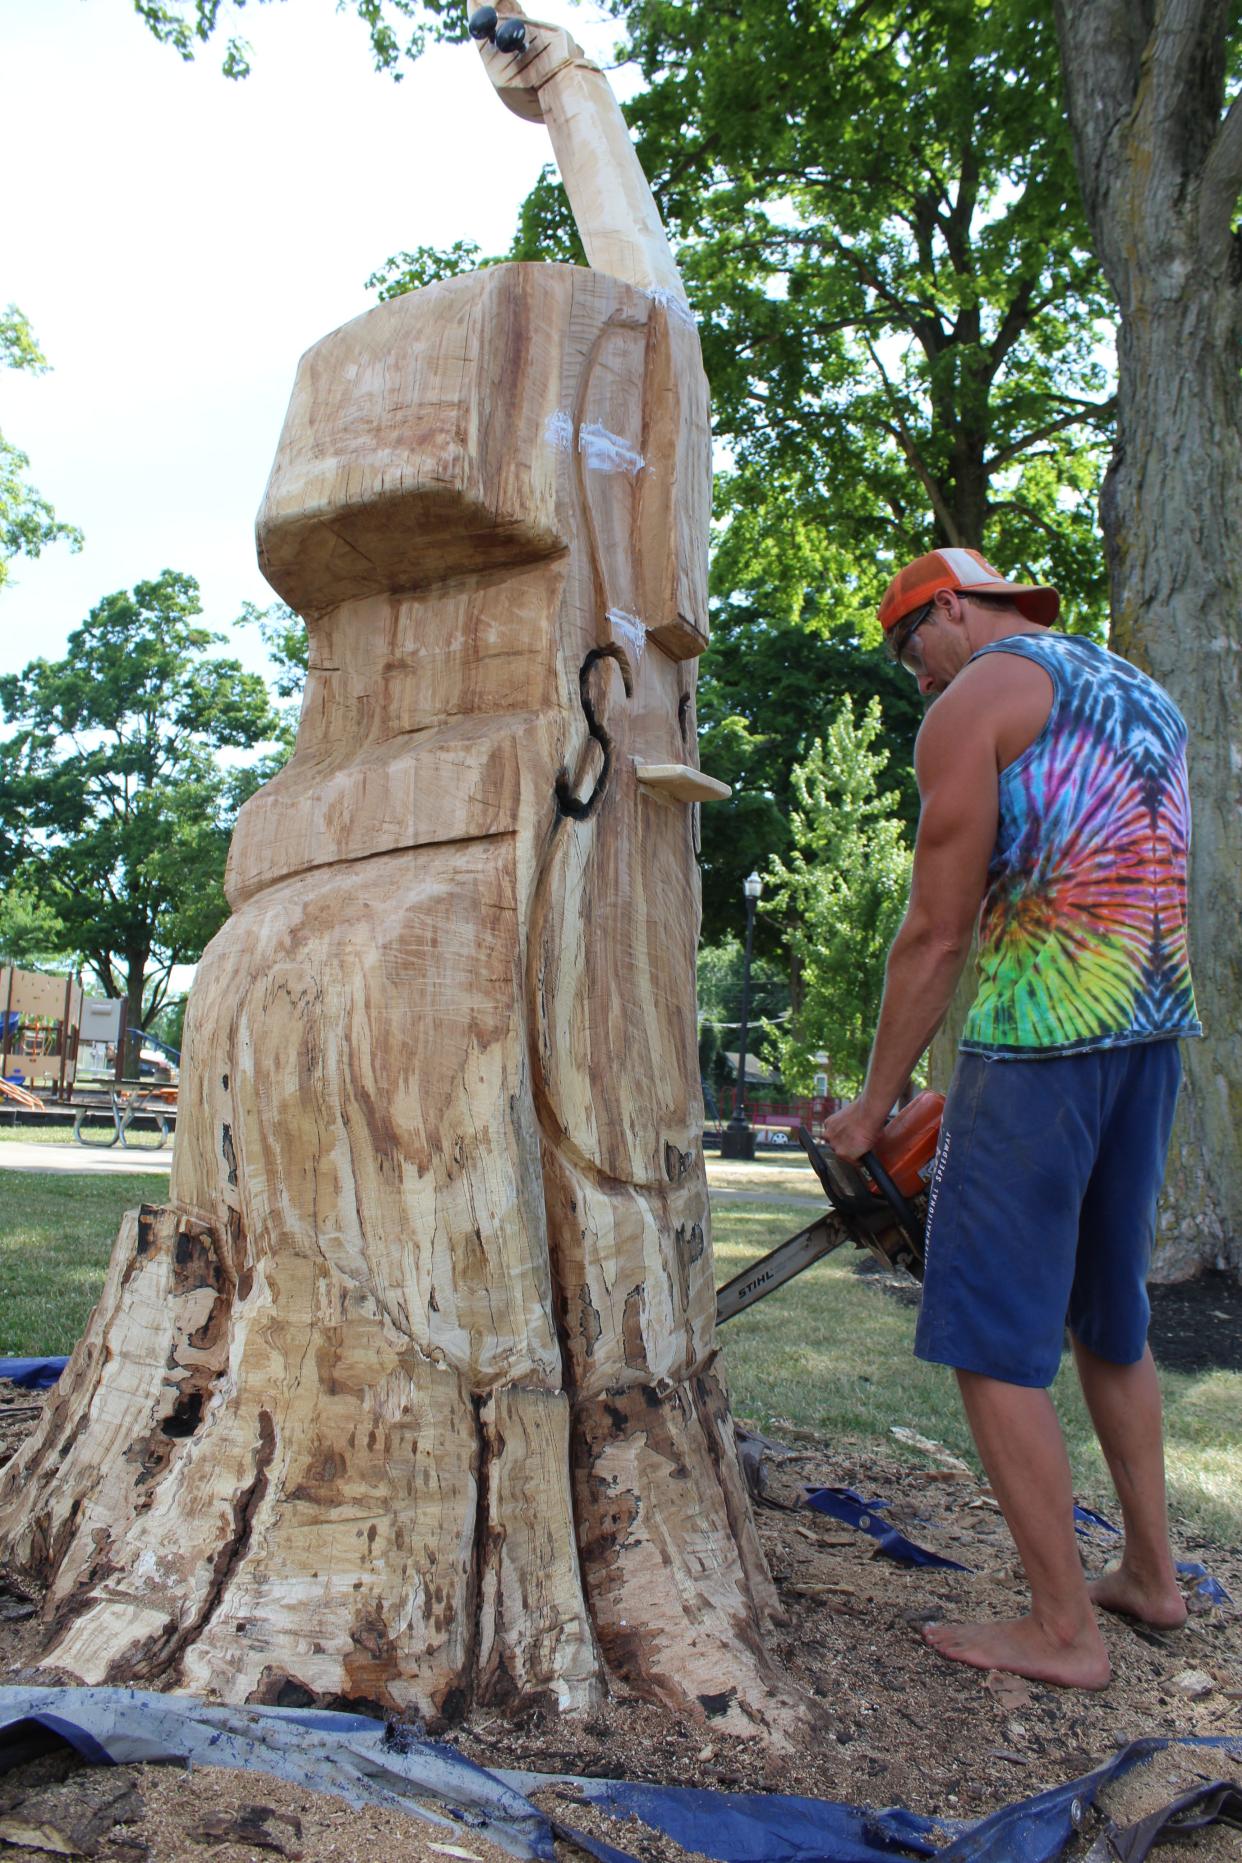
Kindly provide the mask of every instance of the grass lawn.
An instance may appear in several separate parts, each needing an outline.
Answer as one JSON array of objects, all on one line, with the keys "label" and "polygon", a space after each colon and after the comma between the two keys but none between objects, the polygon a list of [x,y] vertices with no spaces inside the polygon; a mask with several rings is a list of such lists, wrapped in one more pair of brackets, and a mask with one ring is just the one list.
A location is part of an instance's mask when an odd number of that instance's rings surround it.
[{"label": "grass lawn", "polygon": [[[787,1421],[834,1441],[873,1446],[898,1456],[907,1454],[889,1433],[893,1425],[909,1425],[977,1465],[951,1373],[913,1359],[914,1311],[851,1272],[855,1252],[842,1250],[727,1325],[720,1334],[734,1409],[768,1431]],[[55,1355],[71,1350],[97,1297],[122,1211],[163,1197],[167,1182],[159,1175],[72,1176],[0,1171],[0,1356]],[[1182,1538],[1199,1530],[1232,1542],[1242,1513],[1242,1374],[1220,1371],[1194,1375],[1163,1372],[1171,1501]],[[730,1200],[719,1205],[712,1216],[718,1279],[724,1281],[803,1225],[804,1209]],[[1113,1516],[1111,1488],[1068,1359],[1053,1391],[1065,1427],[1077,1491]]]},{"label": "grass lawn", "polygon": [[[870,1443],[927,1464],[888,1435],[892,1425],[906,1425],[941,1442],[978,1469],[952,1371],[913,1359],[914,1311],[852,1272],[856,1251],[843,1248],[727,1324],[720,1334],[734,1411],[778,1432],[781,1419],[815,1430],[828,1440]],[[1170,1503],[1181,1537],[1201,1531],[1233,1544],[1242,1514],[1242,1374],[1220,1371],[1191,1375],[1162,1371]],[[805,1224],[805,1210],[729,1202],[712,1212],[717,1281],[722,1283]],[[1052,1392],[1066,1433],[1076,1491],[1114,1519],[1117,1513],[1110,1482],[1067,1354]]]},{"label": "grass lawn", "polygon": [[[75,1144],[72,1123],[30,1123],[18,1125],[6,1121],[0,1124],[0,1143],[7,1141],[64,1146]],[[142,1124],[134,1124],[126,1135],[128,1149],[159,1149],[160,1135],[157,1126],[145,1119]],[[85,1122],[89,1143],[99,1145],[115,1132],[115,1125],[110,1113],[104,1108]]]},{"label": "grass lawn", "polygon": [[78,1339],[99,1293],[122,1212],[145,1202],[158,1202],[166,1193],[168,1180],[158,1173],[79,1175],[4,1170],[0,1175],[0,1356],[67,1355]]}]

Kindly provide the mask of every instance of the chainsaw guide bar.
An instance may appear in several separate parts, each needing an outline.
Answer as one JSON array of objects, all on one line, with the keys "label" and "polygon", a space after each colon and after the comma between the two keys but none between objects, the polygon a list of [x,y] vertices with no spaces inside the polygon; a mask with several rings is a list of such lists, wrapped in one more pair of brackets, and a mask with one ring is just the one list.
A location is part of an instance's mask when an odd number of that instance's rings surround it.
[{"label": "chainsaw guide bar", "polygon": [[796,1132],[828,1200],[829,1211],[733,1278],[717,1292],[717,1326],[731,1319],[848,1241],[872,1253],[885,1268],[921,1282],[923,1275],[927,1193],[943,1109],[943,1097],[923,1092],[889,1123],[873,1151],[864,1155],[860,1165],[842,1159],[817,1143],[803,1125]]}]

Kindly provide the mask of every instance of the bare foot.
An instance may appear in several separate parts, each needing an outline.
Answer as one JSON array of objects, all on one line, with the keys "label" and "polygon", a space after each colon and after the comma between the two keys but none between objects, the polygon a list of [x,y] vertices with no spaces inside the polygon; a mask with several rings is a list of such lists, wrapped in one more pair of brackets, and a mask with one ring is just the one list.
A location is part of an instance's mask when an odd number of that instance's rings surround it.
[{"label": "bare foot", "polygon": [[1146,1581],[1127,1572],[1124,1563],[1088,1584],[1088,1590],[1094,1604],[1108,1611],[1132,1617],[1154,1628],[1173,1629],[1180,1627],[1187,1621],[1188,1610],[1181,1593],[1172,1581],[1163,1584]]},{"label": "bare foot", "polygon": [[922,1635],[929,1646],[948,1659],[986,1670],[1002,1670],[1061,1686],[1094,1689],[1106,1687],[1112,1674],[1106,1646],[1094,1622],[1069,1641],[1046,1632],[1030,1615],[1019,1619],[990,1622],[944,1623],[925,1625]]}]

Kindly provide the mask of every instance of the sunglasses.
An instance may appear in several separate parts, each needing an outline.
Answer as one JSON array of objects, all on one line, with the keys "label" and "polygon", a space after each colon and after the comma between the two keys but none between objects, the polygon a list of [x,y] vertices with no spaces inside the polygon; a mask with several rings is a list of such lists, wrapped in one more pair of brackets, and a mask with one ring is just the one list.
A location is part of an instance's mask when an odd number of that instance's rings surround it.
[{"label": "sunglasses", "polygon": [[886,639],[886,647],[890,658],[909,672],[916,672],[917,668],[909,665],[904,658],[908,643],[921,626],[932,617],[935,606],[934,599],[916,610],[894,629]]}]

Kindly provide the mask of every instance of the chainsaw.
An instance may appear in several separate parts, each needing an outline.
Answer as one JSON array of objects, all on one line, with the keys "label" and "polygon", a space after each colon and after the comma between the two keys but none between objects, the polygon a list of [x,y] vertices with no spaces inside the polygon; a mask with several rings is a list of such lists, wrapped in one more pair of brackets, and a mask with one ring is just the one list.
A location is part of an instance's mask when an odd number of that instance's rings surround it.
[{"label": "chainsaw", "polygon": [[717,1297],[717,1325],[731,1319],[845,1243],[867,1250],[885,1267],[922,1281],[928,1196],[944,1105],[944,1095],[924,1090],[888,1122],[874,1149],[854,1165],[819,1145],[803,1125],[796,1132],[829,1202],[829,1211],[721,1287]]}]

